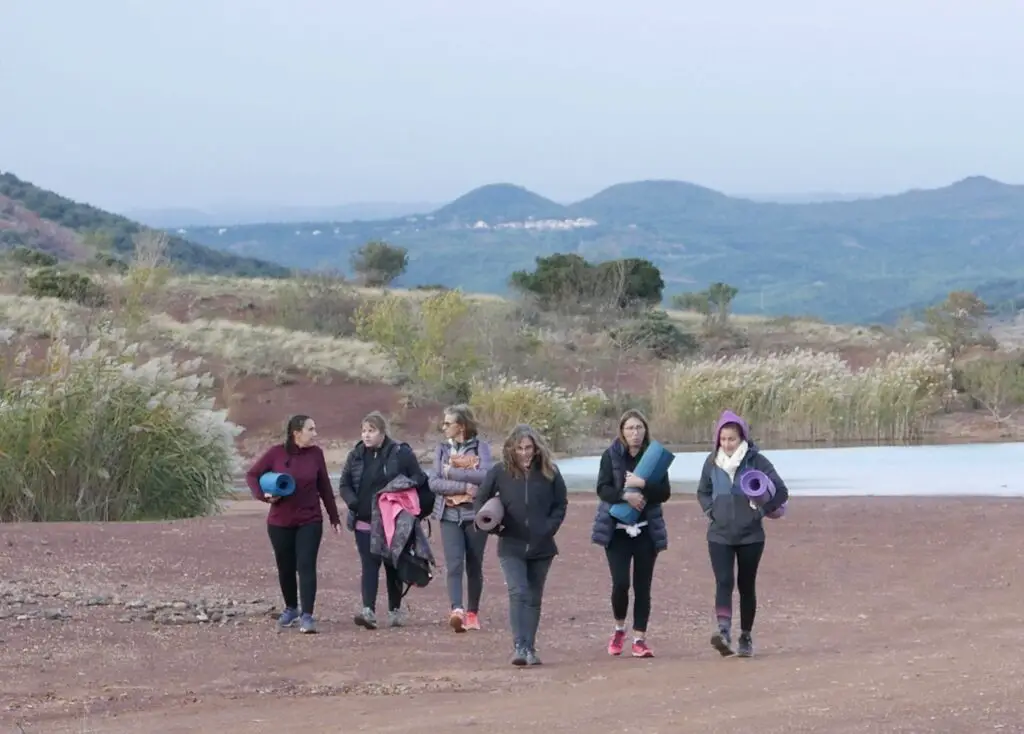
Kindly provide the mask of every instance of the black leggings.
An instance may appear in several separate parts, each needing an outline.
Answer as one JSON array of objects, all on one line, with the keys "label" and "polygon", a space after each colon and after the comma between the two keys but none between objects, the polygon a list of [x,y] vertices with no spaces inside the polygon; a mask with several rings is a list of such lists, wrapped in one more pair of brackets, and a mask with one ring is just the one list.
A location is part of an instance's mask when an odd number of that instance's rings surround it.
[{"label": "black leggings", "polygon": [[356,530],[355,534],[357,547],[361,562],[361,590],[363,607],[376,612],[376,599],[379,587],[379,574],[381,565],[384,564],[389,611],[400,609],[402,598],[402,584],[399,579],[397,570],[388,563],[383,563],[383,557],[370,554],[370,533]]},{"label": "black leggings", "polygon": [[[323,526],[322,522],[316,522],[294,527],[283,527],[268,524],[268,532],[275,556],[281,590],[286,608],[299,609],[298,593],[301,589],[301,612],[309,614],[313,613],[317,588],[317,577],[316,570],[318,553],[322,538]],[[298,574],[298,585],[295,579]]]},{"label": "black leggings", "polygon": [[[708,541],[708,546],[711,563],[716,582],[715,605],[716,615],[719,625],[727,627],[731,624],[733,587],[739,587],[741,632],[751,632],[756,614],[756,578],[765,543],[761,542],[742,545],[730,545]],[[734,578],[734,562],[738,570]]]},{"label": "black leggings", "polygon": [[630,575],[632,565],[632,583],[634,592],[633,629],[638,632],[646,632],[651,609],[651,589],[657,553],[653,540],[646,529],[637,537],[631,537],[623,530],[616,529],[606,550],[606,554],[612,579],[611,604],[615,621],[623,621],[626,617],[629,603]]}]

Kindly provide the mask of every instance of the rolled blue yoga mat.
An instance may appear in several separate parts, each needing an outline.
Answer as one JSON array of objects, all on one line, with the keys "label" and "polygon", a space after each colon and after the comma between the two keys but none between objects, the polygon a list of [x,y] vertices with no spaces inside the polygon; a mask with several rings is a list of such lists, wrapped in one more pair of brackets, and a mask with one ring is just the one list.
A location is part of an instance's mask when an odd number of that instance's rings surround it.
[{"label": "rolled blue yoga mat", "polygon": [[[667,473],[675,458],[674,454],[666,449],[658,442],[652,440],[637,464],[633,473],[648,482],[653,481],[660,481]],[[632,525],[639,519],[640,513],[625,501],[613,505],[610,509],[611,516],[623,524]]]},{"label": "rolled blue yoga mat", "polygon": [[265,494],[269,494],[273,496],[283,497],[291,495],[295,490],[296,485],[293,477],[289,474],[281,473],[267,472],[261,476],[259,481],[260,487]]},{"label": "rolled blue yoga mat", "polygon": [[647,481],[660,481],[667,473],[675,458],[674,454],[666,449],[658,441],[651,441],[637,465],[633,473]]},{"label": "rolled blue yoga mat", "polygon": [[632,525],[636,523],[641,513],[626,502],[620,502],[611,506],[608,513],[616,520],[626,525]]}]

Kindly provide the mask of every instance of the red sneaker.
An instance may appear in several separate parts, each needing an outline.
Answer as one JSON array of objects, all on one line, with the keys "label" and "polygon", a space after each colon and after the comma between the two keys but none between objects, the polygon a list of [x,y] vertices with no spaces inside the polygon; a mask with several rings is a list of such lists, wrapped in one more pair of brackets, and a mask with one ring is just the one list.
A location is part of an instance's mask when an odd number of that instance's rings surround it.
[{"label": "red sneaker", "polygon": [[654,654],[648,646],[645,640],[635,640],[632,645],[632,656],[639,658],[647,658],[654,657]]},{"label": "red sneaker", "polygon": [[616,630],[613,635],[608,645],[608,654],[614,656],[622,655],[626,634],[624,630]]},{"label": "red sneaker", "polygon": [[466,630],[481,630],[478,614],[474,612],[467,612],[464,626]]}]

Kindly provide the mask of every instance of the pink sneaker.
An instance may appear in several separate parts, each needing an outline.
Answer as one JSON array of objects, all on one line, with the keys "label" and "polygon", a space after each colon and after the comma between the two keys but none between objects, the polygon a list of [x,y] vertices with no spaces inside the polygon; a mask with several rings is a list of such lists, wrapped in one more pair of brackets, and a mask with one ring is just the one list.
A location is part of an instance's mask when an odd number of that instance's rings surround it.
[{"label": "pink sneaker", "polygon": [[626,634],[624,630],[616,630],[613,635],[608,645],[608,654],[614,656],[622,655]]},{"label": "pink sneaker", "polygon": [[632,645],[632,656],[639,658],[650,658],[655,656],[652,651],[648,646],[645,640],[635,640]]},{"label": "pink sneaker", "polygon": [[468,612],[466,615],[464,627],[468,630],[481,630],[478,614],[474,612]]}]

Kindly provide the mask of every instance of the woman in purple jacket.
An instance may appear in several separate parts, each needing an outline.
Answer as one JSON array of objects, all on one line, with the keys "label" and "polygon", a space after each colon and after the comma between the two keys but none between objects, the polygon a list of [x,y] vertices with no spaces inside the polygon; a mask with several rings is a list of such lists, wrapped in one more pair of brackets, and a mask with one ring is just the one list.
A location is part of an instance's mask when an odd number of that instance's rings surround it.
[{"label": "woman in purple jacket", "polygon": [[[317,561],[323,533],[323,515],[321,503],[326,510],[332,531],[340,533],[341,522],[322,449],[314,443],[317,436],[315,421],[307,415],[295,415],[287,423],[285,443],[272,446],[251,466],[246,475],[247,484],[254,498],[270,505],[267,520],[267,529],[276,562],[280,586],[285,607],[277,622],[280,628],[292,627],[297,620],[302,633],[317,632],[313,614],[317,591]],[[295,490],[290,496],[282,497],[265,494],[260,486],[260,479],[267,472],[288,473],[295,479]]]},{"label": "woman in purple jacket", "polygon": [[[477,424],[469,405],[460,404],[446,408],[442,427],[446,438],[436,448],[433,466],[428,474],[430,487],[439,497],[432,516],[440,522],[442,541],[447,571],[447,586],[451,607],[449,623],[455,632],[481,629],[478,616],[483,584],[483,559],[488,535],[475,527],[473,502],[479,487],[493,463],[490,446],[479,438]],[[467,579],[468,605],[463,606],[463,572]]]}]

